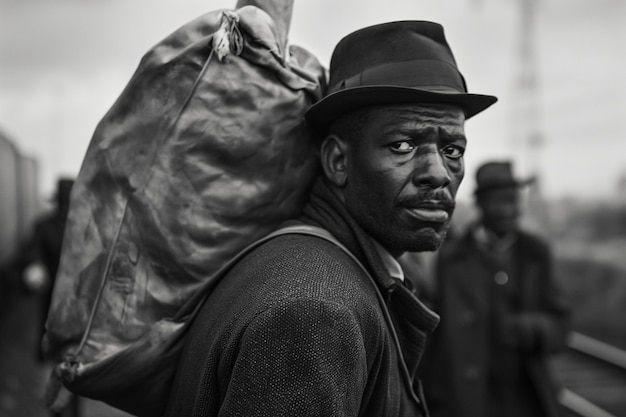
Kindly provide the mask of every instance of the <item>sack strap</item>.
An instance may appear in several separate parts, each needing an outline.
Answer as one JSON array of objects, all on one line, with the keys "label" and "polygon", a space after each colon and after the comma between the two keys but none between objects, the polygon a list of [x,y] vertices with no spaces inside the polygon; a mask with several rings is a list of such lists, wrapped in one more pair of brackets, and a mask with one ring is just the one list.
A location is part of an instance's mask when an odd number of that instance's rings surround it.
[{"label": "sack strap", "polygon": [[[398,336],[385,301],[375,281],[370,273],[351,251],[340,242],[327,230],[316,226],[308,225],[292,225],[279,229],[251,245],[250,250],[271,239],[278,236],[290,234],[299,234],[312,236],[320,238],[330,242],[334,244],[345,252],[360,268],[367,277],[375,290],[376,295],[385,320],[390,331],[399,359],[402,374],[409,391],[413,398],[418,404],[423,405],[422,402],[415,393],[412,387],[413,385],[403,354],[401,350]],[[249,252],[247,247],[243,256]],[[241,259],[238,255],[237,259]]]},{"label": "sack strap", "polygon": [[[370,273],[351,251],[340,242],[327,230],[316,226],[300,224],[296,224],[283,227],[259,239],[243,249],[213,275],[206,283],[203,288],[196,292],[196,296],[191,298],[181,309],[174,319],[174,321],[184,321],[189,322],[189,316],[194,317],[219,281],[243,258],[255,249],[268,241],[280,236],[292,234],[298,234],[312,236],[320,238],[330,242],[337,246],[357,264],[369,281],[373,287],[385,320],[388,326],[400,360],[403,375],[407,383],[412,386],[411,378],[400,347],[399,339],[386,304],[382,295],[376,283]],[[422,402],[416,398],[417,402]],[[413,393],[413,389],[409,390]]]}]

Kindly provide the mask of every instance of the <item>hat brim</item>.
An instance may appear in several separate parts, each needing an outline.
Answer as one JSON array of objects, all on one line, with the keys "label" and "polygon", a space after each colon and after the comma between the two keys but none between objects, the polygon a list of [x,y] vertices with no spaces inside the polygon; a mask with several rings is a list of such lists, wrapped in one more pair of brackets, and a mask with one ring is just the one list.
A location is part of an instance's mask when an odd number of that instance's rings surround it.
[{"label": "hat brim", "polygon": [[531,177],[524,179],[515,179],[511,181],[507,182],[489,184],[478,187],[475,189],[474,194],[477,195],[486,191],[501,189],[512,188],[522,188],[528,186],[532,184],[536,181],[536,177]]},{"label": "hat brim", "polygon": [[442,103],[458,105],[463,109],[466,120],[486,109],[497,101],[496,96],[454,92],[436,92],[417,88],[380,85],[382,86],[361,86],[337,91],[327,96],[309,108],[305,115],[306,120],[315,128],[322,131],[326,131],[330,124],[341,115],[356,109],[373,105],[420,103]]}]

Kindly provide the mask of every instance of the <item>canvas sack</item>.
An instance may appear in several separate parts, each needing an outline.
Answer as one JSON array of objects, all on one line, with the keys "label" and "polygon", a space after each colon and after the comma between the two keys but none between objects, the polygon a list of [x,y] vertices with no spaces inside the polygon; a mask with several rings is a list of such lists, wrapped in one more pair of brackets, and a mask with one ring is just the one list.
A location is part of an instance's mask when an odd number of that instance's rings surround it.
[{"label": "canvas sack", "polygon": [[47,353],[61,359],[54,375],[74,393],[116,404],[122,391],[129,402],[139,397],[154,401],[152,409],[129,409],[138,415],[157,415],[163,398],[153,398],[161,390],[153,385],[169,386],[169,367],[174,366],[186,320],[193,313],[199,292],[209,292],[218,271],[244,247],[271,232],[286,219],[298,215],[319,168],[314,135],[305,124],[303,115],[310,105],[320,99],[326,71],[312,55],[301,48],[280,46],[272,18],[256,6],[248,6],[235,10],[213,11],[181,27],[147,52],[123,93],[97,126],[72,191],[70,210],[44,343]]}]

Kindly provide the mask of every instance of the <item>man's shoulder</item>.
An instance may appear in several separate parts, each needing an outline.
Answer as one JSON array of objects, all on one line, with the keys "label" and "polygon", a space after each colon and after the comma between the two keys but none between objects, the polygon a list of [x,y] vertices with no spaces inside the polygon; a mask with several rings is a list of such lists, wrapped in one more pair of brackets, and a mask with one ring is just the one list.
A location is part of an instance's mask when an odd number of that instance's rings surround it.
[{"label": "man's shoulder", "polygon": [[242,259],[233,270],[233,275],[227,279],[244,280],[251,283],[263,282],[265,287],[272,288],[278,293],[289,293],[292,297],[307,296],[317,296],[324,297],[331,293],[347,297],[358,297],[358,294],[369,293],[375,294],[375,289],[364,271],[346,252],[334,243],[319,237],[297,234],[287,234],[273,238],[259,246]]},{"label": "man's shoulder", "polygon": [[301,312],[308,315],[318,312],[347,312],[364,320],[363,326],[369,326],[383,321],[377,302],[376,289],[358,265],[343,250],[333,243],[318,237],[293,234],[274,237],[256,248],[239,261],[222,280],[207,302],[215,315],[222,317],[222,322],[230,320],[247,323],[263,312],[278,309],[292,313]]},{"label": "man's shoulder", "polygon": [[275,272],[292,272],[300,274],[315,273],[339,273],[353,275],[364,275],[363,271],[344,249],[332,242],[320,237],[295,233],[291,233],[276,237],[266,242],[253,251],[244,261],[252,263],[258,268],[269,267]]},{"label": "man's shoulder", "polygon": [[550,253],[550,247],[549,243],[545,238],[534,232],[529,231],[525,230],[521,230],[518,237],[519,241],[523,246],[526,250],[534,252],[541,254],[546,255]]}]

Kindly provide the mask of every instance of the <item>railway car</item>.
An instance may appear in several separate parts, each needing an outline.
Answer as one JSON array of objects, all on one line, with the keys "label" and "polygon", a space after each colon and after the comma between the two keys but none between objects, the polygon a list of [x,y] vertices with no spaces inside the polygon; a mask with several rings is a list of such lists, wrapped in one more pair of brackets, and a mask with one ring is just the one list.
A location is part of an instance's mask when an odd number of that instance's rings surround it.
[{"label": "railway car", "polygon": [[21,246],[31,233],[33,223],[41,210],[40,199],[38,193],[38,161],[32,157],[22,154],[14,143],[7,135],[0,132],[0,301],[4,299],[16,283],[16,272],[15,263],[20,251]]},{"label": "railway car", "polygon": [[42,211],[41,199],[39,194],[38,171],[38,163],[36,159],[27,155],[20,155],[18,166],[18,175],[17,179],[18,187],[17,200],[19,211],[18,237],[22,240],[30,236],[33,224]]},{"label": "railway car", "polygon": [[18,193],[18,183],[19,161],[20,155],[15,145],[4,135],[0,133],[0,196],[0,217],[1,221],[0,234],[0,268],[5,269],[16,254],[17,246],[20,237]]}]

